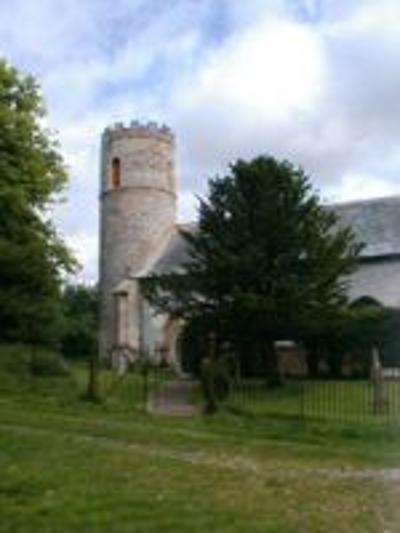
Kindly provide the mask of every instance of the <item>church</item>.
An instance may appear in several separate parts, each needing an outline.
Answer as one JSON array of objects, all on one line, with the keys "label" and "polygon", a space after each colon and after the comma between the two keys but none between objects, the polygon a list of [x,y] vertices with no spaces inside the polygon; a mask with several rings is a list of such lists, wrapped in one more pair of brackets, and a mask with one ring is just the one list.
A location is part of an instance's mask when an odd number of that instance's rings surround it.
[{"label": "church", "polygon": [[[104,131],[101,145],[100,222],[100,357],[117,360],[121,355],[128,360],[145,353],[157,361],[163,361],[180,369],[180,341],[183,325],[167,316],[155,313],[141,293],[141,282],[146,276],[178,271],[188,256],[184,240],[181,236],[176,214],[177,193],[175,163],[175,140],[173,132],[166,126],[160,126],[152,122],[144,124],[134,121],[128,127],[118,123]],[[365,245],[361,255],[359,267],[351,279],[349,296],[351,300],[366,296],[373,298],[386,307],[400,308],[400,196],[331,205],[343,223],[352,226],[360,241]]]}]

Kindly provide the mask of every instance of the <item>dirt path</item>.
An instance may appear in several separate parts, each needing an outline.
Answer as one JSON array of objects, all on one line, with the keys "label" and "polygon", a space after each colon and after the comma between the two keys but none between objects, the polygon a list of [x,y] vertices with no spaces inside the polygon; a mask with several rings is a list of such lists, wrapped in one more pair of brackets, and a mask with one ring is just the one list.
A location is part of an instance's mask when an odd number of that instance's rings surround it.
[{"label": "dirt path", "polygon": [[211,466],[218,469],[242,472],[264,479],[274,478],[278,477],[288,481],[298,478],[317,477],[329,480],[381,481],[390,486],[395,487],[400,490],[400,467],[382,467],[378,468],[362,467],[338,467],[334,466],[320,467],[285,467],[249,457],[243,454],[198,450],[193,451],[176,449],[171,445],[142,443],[127,441],[123,438],[100,435],[95,435],[85,432],[77,432],[73,430],[64,430],[13,423],[4,423],[0,421],[0,430],[16,433],[22,435],[46,435],[50,437],[67,438],[77,441],[128,453],[133,451],[144,456],[172,459],[185,463],[197,465]]},{"label": "dirt path", "polygon": [[[380,533],[400,533],[398,505],[400,493],[400,468],[373,468],[351,467],[345,468],[331,467],[321,468],[309,467],[287,468],[273,464],[273,460],[267,461],[240,454],[205,450],[192,450],[178,449],[164,444],[131,442],[123,438],[94,435],[88,433],[62,430],[55,428],[32,427],[27,425],[0,422],[0,432],[16,433],[23,437],[37,434],[46,436],[50,439],[67,439],[68,446],[74,443],[81,443],[87,445],[89,450],[99,447],[122,454],[140,454],[143,458],[170,459],[183,463],[202,466],[210,466],[214,469],[220,470],[222,475],[225,471],[232,471],[250,476],[254,483],[273,484],[278,487],[291,487],[298,491],[300,487],[310,486],[318,479],[318,486],[327,491],[335,490],[335,485],[330,484],[331,481],[347,480],[354,483],[351,490],[357,491],[358,486],[367,481],[382,483],[372,488],[379,491],[379,497],[371,508],[365,507],[365,513],[375,513],[379,518],[380,527],[376,531]],[[327,512],[332,513],[328,497]],[[190,387],[183,387],[183,390],[190,390]],[[351,531],[342,528],[339,531]]]},{"label": "dirt path", "polygon": [[160,387],[149,401],[148,408],[150,412],[157,414],[184,416],[192,416],[201,412],[200,406],[195,404],[195,390],[197,386],[197,383],[189,380],[175,380],[162,385]]}]

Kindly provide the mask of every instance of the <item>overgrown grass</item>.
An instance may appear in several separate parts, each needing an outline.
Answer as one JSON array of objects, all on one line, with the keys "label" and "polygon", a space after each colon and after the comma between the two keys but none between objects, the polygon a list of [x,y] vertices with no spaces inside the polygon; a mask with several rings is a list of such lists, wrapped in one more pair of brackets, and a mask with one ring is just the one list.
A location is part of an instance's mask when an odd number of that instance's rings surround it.
[{"label": "overgrown grass", "polygon": [[[74,366],[68,375],[48,377],[21,374],[0,364],[0,531],[32,532],[111,532],[204,532],[359,532],[396,531],[398,490],[396,482],[388,482],[379,468],[400,464],[400,440],[396,429],[374,427],[315,423],[303,424],[296,418],[276,416],[262,417],[223,411],[212,417],[175,418],[148,416],[141,408],[141,379],[132,374],[117,382],[107,371],[102,374],[102,386],[108,395],[102,404],[90,404],[79,399],[86,385],[86,368],[82,365]],[[0,352],[3,362],[10,353],[9,348]]]}]

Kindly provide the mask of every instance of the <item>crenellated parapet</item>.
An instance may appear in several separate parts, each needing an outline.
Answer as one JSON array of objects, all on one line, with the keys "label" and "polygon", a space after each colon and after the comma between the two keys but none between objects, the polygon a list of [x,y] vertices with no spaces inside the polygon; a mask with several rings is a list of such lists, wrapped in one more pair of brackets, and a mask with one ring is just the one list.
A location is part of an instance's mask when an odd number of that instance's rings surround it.
[{"label": "crenellated parapet", "polygon": [[133,120],[128,125],[121,122],[114,123],[113,125],[106,128],[103,133],[103,138],[105,142],[121,138],[156,138],[159,140],[163,140],[170,143],[174,143],[175,137],[173,131],[165,124],[160,124],[154,121],[150,121],[145,123],[137,120]]},{"label": "crenellated parapet", "polygon": [[137,350],[140,335],[138,318],[139,304],[132,278],[139,274],[165,244],[175,227],[176,211],[175,141],[173,132],[166,126],[152,122],[142,123],[134,121],[127,125],[118,123],[103,132],[100,180],[100,269],[101,323],[100,350],[103,357],[116,342],[126,345]]}]

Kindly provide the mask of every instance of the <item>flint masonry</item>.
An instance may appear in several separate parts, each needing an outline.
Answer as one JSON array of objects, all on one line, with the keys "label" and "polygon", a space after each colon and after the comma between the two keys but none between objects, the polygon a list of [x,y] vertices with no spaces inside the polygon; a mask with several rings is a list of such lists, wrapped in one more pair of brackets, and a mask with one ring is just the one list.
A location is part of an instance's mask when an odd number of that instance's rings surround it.
[{"label": "flint masonry", "polygon": [[[163,274],[180,268],[188,254],[176,220],[176,195],[175,140],[173,132],[167,127],[152,123],[142,124],[135,121],[128,126],[119,123],[103,132],[101,148],[100,221],[100,282],[101,304],[100,353],[103,358],[112,357],[116,347],[125,347],[132,358],[145,351],[158,358],[162,353],[169,363],[180,368],[179,340],[183,325],[171,320],[168,316],[155,315],[141,293],[141,280],[151,273]],[[359,267],[351,281],[349,297],[353,300],[367,295],[388,306],[400,308],[400,197],[393,197],[341,204],[326,207],[335,210],[343,223],[352,225],[360,240],[365,243]]]}]

